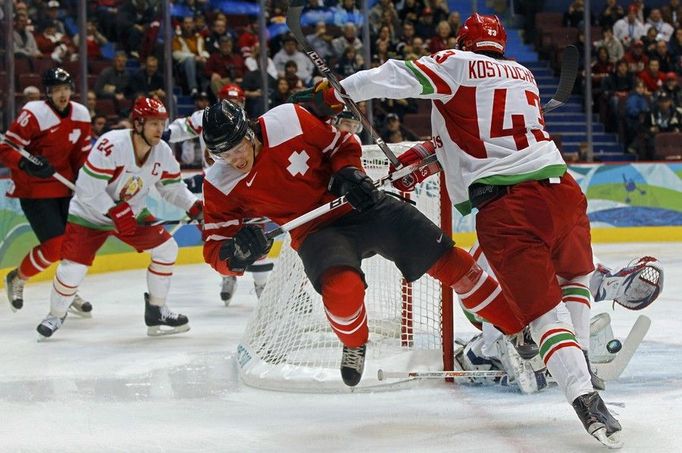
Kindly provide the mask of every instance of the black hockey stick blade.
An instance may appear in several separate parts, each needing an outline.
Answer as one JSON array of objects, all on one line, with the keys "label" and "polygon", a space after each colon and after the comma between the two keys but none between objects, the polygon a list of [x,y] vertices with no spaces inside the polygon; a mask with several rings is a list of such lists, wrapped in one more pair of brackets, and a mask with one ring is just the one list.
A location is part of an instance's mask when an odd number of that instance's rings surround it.
[{"label": "black hockey stick blade", "polygon": [[542,107],[545,114],[561,106],[567,102],[572,92],[578,71],[579,55],[578,49],[573,44],[565,48],[562,59],[560,78],[556,94]]},{"label": "black hockey stick blade", "polygon": [[287,11],[286,24],[296,40],[307,55],[330,84],[343,99],[346,105],[363,126],[370,134],[373,140],[397,170],[402,167],[401,163],[372,126],[364,115],[360,111],[356,103],[349,97],[340,83],[329,68],[324,60],[313,48],[307,40],[302,32],[300,19],[305,0],[291,0]]}]

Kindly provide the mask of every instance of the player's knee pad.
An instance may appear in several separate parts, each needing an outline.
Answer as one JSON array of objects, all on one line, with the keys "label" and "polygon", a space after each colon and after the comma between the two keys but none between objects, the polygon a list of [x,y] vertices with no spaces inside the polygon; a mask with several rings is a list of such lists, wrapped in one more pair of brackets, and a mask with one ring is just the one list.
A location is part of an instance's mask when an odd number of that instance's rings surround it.
[{"label": "player's knee pad", "polygon": [[456,286],[466,278],[468,274],[476,263],[473,257],[466,251],[454,246],[441,256],[431,267],[427,272],[432,277],[442,282],[444,285],[452,287],[458,292],[460,291]]},{"label": "player's knee pad", "polygon": [[61,257],[61,252],[63,239],[64,235],[60,235],[49,239],[38,246],[45,260],[51,263],[58,261]]},{"label": "player's knee pad", "polygon": [[63,296],[70,296],[76,293],[78,287],[82,282],[87,272],[88,266],[68,260],[64,260],[60,262],[55,275],[54,284],[55,289]]},{"label": "player's knee pad", "polygon": [[333,311],[333,314],[339,316],[346,316],[356,312],[359,306],[364,306],[365,284],[360,274],[352,268],[334,268],[325,272],[321,278],[322,288],[322,295],[325,307],[329,311]]}]

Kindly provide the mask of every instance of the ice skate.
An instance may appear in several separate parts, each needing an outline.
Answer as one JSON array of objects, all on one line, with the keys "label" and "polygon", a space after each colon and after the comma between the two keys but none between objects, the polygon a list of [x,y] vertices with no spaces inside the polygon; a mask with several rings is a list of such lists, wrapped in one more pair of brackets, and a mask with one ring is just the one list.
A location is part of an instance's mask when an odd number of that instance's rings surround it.
[{"label": "ice skate", "polygon": [[235,276],[224,276],[222,279],[220,295],[222,301],[224,302],[225,306],[229,306],[235,291],[236,287],[236,280],[237,280]]},{"label": "ice skate", "polygon": [[366,345],[362,345],[362,346],[355,348],[344,346],[343,351],[340,369],[342,378],[345,384],[350,387],[353,387],[359,384],[364,370],[364,366],[366,350]]},{"label": "ice skate", "polygon": [[85,300],[77,293],[68,309],[68,312],[81,317],[86,318],[92,318],[92,312],[91,314],[93,308],[91,303]]},{"label": "ice skate", "polygon": [[147,335],[154,336],[168,335],[186,332],[190,330],[188,319],[185,315],[175,313],[169,310],[165,304],[161,306],[157,306],[150,304],[150,297],[148,293],[145,293],[145,323],[148,327]]},{"label": "ice skate", "polygon": [[10,308],[15,312],[23,307],[23,293],[25,282],[26,281],[18,276],[18,269],[14,269],[6,275],[6,286],[7,296],[10,303]]},{"label": "ice skate", "polygon": [[40,336],[38,340],[46,339],[50,337],[62,326],[66,316],[60,318],[49,313],[46,317],[37,327],[36,329]]},{"label": "ice skate", "polygon": [[623,446],[623,442],[619,438],[619,433],[622,429],[620,424],[609,412],[599,394],[595,391],[578,397],[573,401],[572,405],[588,433],[593,436],[603,444],[610,448],[619,448]]}]

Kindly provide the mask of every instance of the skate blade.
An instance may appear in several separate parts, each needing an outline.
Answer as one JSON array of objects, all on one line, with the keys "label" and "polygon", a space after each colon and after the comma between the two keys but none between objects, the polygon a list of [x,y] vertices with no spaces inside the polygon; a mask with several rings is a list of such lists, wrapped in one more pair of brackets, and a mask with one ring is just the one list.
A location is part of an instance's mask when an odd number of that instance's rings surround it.
[{"label": "skate blade", "polygon": [[232,299],[231,298],[227,300],[224,299],[222,300],[226,308],[227,307],[230,305]]},{"label": "skate blade", "polygon": [[68,307],[68,312],[79,317],[86,319],[91,319],[92,317],[92,312],[86,312],[78,310],[72,307]]},{"label": "skate blade", "polygon": [[160,336],[177,334],[186,332],[190,330],[189,323],[181,326],[176,327],[162,326],[149,326],[147,332],[147,336]]},{"label": "skate blade", "polygon": [[606,433],[606,428],[601,428],[592,433],[592,434],[597,440],[607,447],[611,449],[618,449],[623,447],[623,442],[620,438],[619,433],[614,433],[609,437]]}]

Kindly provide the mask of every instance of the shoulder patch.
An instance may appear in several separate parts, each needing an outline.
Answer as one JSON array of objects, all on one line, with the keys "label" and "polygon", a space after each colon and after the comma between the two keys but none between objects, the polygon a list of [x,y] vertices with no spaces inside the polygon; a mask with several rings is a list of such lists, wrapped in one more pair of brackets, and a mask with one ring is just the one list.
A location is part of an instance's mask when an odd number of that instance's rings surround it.
[{"label": "shoulder patch", "polygon": [[218,160],[206,171],[205,180],[207,181],[214,187],[225,195],[229,195],[237,184],[248,175],[238,171],[231,166]]},{"label": "shoulder patch", "polygon": [[91,117],[89,112],[85,106],[79,103],[71,101],[72,110],[71,117],[72,120],[82,122],[86,122],[91,123]]},{"label": "shoulder patch", "polygon": [[41,131],[51,128],[59,124],[60,120],[58,116],[54,112],[47,104],[46,102],[41,100],[42,101],[32,101],[25,104],[23,109],[29,111],[36,119]]},{"label": "shoulder patch", "polygon": [[270,110],[261,117],[264,125],[264,132],[269,147],[275,147],[302,134],[302,127],[294,104],[288,103],[276,107]]}]

